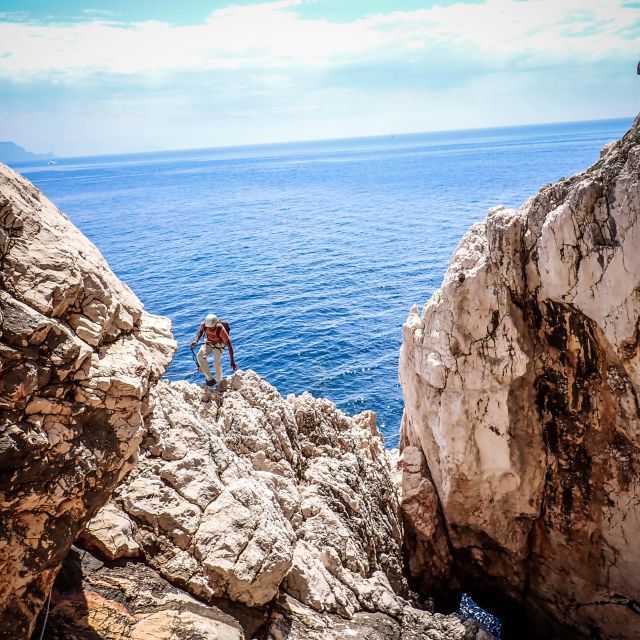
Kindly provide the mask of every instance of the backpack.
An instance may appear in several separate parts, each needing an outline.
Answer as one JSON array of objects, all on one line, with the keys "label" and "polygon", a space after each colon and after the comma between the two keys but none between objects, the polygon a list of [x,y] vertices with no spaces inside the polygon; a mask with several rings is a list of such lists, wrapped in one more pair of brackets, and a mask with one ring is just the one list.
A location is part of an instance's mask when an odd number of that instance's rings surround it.
[{"label": "backpack", "polygon": [[[228,335],[230,335],[230,325],[227,321],[223,320],[218,320],[217,324],[222,325],[225,329]],[[219,338],[219,330],[217,333],[217,334]]]}]

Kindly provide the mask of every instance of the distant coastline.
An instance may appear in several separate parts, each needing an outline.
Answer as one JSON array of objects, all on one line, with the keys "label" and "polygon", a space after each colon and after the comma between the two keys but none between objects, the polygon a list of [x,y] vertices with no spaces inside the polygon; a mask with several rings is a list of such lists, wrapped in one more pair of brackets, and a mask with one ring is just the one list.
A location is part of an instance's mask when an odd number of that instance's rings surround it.
[{"label": "distant coastline", "polygon": [[14,162],[21,162],[33,160],[47,160],[55,157],[52,152],[44,153],[34,153],[27,150],[11,141],[0,141],[0,162],[2,162],[9,165]]}]

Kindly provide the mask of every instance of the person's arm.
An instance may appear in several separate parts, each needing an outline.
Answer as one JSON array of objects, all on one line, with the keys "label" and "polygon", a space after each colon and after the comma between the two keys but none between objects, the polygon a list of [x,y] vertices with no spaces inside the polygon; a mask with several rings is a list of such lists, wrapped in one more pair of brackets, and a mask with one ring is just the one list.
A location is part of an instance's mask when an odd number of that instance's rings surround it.
[{"label": "person's arm", "polygon": [[204,332],[204,324],[201,324],[195,340],[191,342],[190,347],[193,348],[197,345]]},{"label": "person's arm", "polygon": [[234,354],[232,343],[228,333],[225,328],[221,324],[219,335],[221,340],[227,345],[229,349],[230,363],[232,370],[237,370],[237,364],[235,363]]}]

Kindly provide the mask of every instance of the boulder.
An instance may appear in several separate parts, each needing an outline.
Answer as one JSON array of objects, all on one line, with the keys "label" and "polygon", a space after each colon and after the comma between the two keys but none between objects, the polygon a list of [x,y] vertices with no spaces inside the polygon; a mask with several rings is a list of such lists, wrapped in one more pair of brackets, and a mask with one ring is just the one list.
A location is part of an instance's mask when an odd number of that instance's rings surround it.
[{"label": "boulder", "polygon": [[36,616],[49,591],[56,572],[81,527],[107,502],[112,490],[135,463],[149,390],[167,367],[175,349],[168,320],[146,313],[137,297],[112,272],[94,245],[32,184],[4,165],[0,165],[0,626],[0,638],[29,638]]},{"label": "boulder", "polygon": [[[498,206],[467,232],[455,252],[443,282],[420,313],[414,306],[404,327],[399,370],[405,402],[401,441],[406,464],[402,482],[410,570],[418,584],[425,576],[453,574],[480,601],[501,611],[508,628],[510,617],[519,618],[518,637],[529,630],[538,637],[632,639],[640,635],[640,549],[636,542],[640,529],[640,414],[637,395],[640,391],[640,219],[640,122],[639,118],[620,142],[608,146],[598,162],[585,172],[546,186],[517,211]],[[442,554],[437,567],[425,549],[441,547],[445,537],[452,554]],[[434,528],[439,510],[444,520]]]}]

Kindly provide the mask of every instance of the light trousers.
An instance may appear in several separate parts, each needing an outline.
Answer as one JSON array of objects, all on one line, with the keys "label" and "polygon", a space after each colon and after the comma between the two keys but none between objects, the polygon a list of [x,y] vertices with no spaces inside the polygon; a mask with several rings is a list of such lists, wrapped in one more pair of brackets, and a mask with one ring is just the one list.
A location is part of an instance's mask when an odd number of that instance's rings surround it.
[{"label": "light trousers", "polygon": [[212,377],[210,368],[207,359],[213,350],[214,356],[214,366],[217,377],[215,381],[220,382],[222,379],[222,354],[224,350],[224,345],[215,345],[209,342],[205,342],[198,351],[197,360],[201,370],[209,381]]}]

